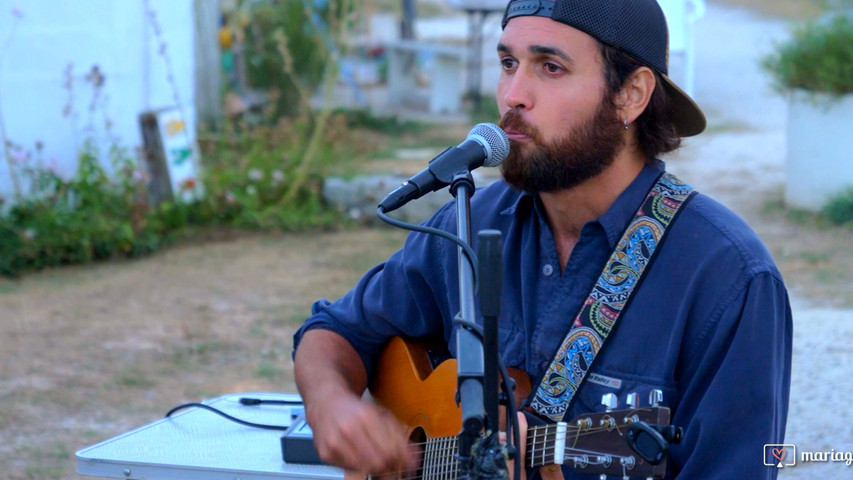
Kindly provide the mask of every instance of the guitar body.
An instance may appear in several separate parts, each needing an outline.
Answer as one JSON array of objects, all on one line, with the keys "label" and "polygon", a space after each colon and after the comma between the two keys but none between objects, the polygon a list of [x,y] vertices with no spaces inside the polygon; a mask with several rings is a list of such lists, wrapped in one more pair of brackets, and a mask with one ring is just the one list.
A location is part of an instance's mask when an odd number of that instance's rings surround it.
[{"label": "guitar body", "polygon": [[436,344],[426,344],[395,337],[389,341],[378,362],[379,373],[374,377],[369,389],[372,397],[389,410],[402,422],[408,426],[410,437],[417,434],[420,429],[427,438],[457,435],[461,429],[461,411],[455,402],[456,382],[456,362],[452,359],[445,360],[448,356],[445,349]]}]

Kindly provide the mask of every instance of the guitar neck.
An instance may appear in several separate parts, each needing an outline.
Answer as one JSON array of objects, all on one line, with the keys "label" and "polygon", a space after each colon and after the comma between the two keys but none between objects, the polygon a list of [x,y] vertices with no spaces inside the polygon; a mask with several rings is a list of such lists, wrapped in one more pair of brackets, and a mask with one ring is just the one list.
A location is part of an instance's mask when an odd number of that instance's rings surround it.
[{"label": "guitar neck", "polygon": [[[665,473],[665,465],[649,465],[632,453],[625,444],[625,449],[616,448],[611,444],[609,449],[596,448],[594,438],[604,435],[612,435],[623,436],[627,428],[626,424],[593,424],[590,417],[570,424],[564,422],[528,427],[525,452],[525,468],[529,471],[548,465],[566,465],[581,473],[604,474],[611,475],[662,478]],[[428,439],[425,444],[423,468],[421,477],[425,480],[444,480],[457,478],[458,468],[458,439],[455,435]],[[598,420],[608,420],[617,416],[602,415]]]}]

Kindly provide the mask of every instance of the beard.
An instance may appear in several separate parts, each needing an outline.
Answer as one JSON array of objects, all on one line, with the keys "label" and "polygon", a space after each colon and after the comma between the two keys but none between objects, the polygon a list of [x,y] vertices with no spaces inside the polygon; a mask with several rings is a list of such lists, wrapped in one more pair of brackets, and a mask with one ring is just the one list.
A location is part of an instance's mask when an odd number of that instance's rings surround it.
[{"label": "beard", "polygon": [[499,123],[502,128],[511,128],[530,137],[531,141],[525,145],[515,142],[510,142],[510,153],[500,167],[505,180],[515,188],[536,194],[570,189],[599,174],[614,162],[616,154],[625,142],[622,135],[623,125],[618,119],[616,107],[609,96],[605,95],[592,118],[571,130],[564,136],[546,143],[537,129],[525,123],[517,109],[512,109],[505,114]]}]

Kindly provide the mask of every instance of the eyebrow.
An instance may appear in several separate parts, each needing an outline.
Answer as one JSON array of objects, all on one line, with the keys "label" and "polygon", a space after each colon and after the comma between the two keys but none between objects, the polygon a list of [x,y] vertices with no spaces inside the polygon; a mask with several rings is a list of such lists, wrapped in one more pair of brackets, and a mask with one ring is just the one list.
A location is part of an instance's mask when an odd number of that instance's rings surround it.
[{"label": "eyebrow", "polygon": [[[531,55],[540,56],[555,56],[565,61],[571,65],[575,65],[574,59],[564,51],[559,48],[541,45],[532,45],[527,49]],[[500,53],[512,54],[512,49],[504,43],[498,43],[497,50]]]}]

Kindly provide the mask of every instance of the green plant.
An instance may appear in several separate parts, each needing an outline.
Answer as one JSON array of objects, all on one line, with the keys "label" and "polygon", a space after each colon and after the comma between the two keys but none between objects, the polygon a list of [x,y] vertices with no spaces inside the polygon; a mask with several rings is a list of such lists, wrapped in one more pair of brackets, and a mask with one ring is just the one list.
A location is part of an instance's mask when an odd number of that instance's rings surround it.
[{"label": "green plant", "polygon": [[204,168],[202,177],[206,194],[205,198],[191,207],[189,223],[229,225],[244,228],[273,228],[293,230],[328,226],[339,222],[339,216],[322,202],[323,179],[329,166],[342,156],[348,142],[348,135],[343,118],[333,117],[314,153],[314,161],[303,173],[305,179],[297,184],[296,179],[307,153],[306,137],[311,135],[315,126],[310,118],[300,117],[293,119],[281,119],[276,125],[256,127],[250,131],[225,133],[210,138],[203,152]]},{"label": "green plant", "polygon": [[342,117],[349,128],[364,128],[388,135],[397,135],[416,132],[424,127],[420,123],[410,120],[402,120],[393,115],[388,116],[378,115],[366,108],[356,109],[346,109],[341,108],[333,110],[333,113]]},{"label": "green plant", "polygon": [[823,207],[822,212],[832,223],[839,224],[846,224],[853,225],[853,188],[850,188],[845,191],[832,197],[827,204]]},{"label": "green plant", "polygon": [[248,5],[248,22],[240,26],[245,42],[245,62],[248,86],[272,93],[271,98],[274,103],[272,118],[299,113],[303,106],[301,102],[310,97],[326,75],[330,59],[342,48],[343,44],[340,40],[341,25],[352,8],[352,2],[347,0],[317,1],[279,1],[241,2]]},{"label": "green plant", "polygon": [[28,165],[23,170],[30,189],[30,195],[17,201],[0,220],[0,274],[15,275],[24,270],[44,268],[50,266],[88,262],[121,256],[134,257],[149,253],[159,247],[160,233],[155,226],[159,224],[148,209],[143,180],[128,153],[114,144],[108,152],[115,173],[112,179],[101,164],[98,151],[92,142],[87,142],[80,155],[77,171],[71,179],[65,179],[52,170]]},{"label": "green plant", "polygon": [[853,20],[845,15],[837,15],[822,21],[810,23],[796,29],[791,39],[781,44],[775,52],[763,58],[760,65],[773,76],[777,89],[782,90],[799,89],[834,94],[853,93]]}]

